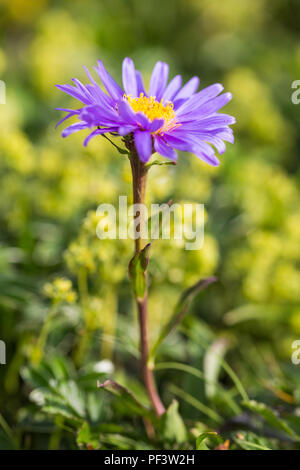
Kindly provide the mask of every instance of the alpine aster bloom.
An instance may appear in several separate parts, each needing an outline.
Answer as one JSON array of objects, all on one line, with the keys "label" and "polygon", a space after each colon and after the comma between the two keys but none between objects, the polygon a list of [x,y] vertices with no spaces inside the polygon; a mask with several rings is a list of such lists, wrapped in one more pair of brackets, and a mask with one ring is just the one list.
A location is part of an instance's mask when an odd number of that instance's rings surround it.
[{"label": "alpine aster bloom", "polygon": [[216,166],[220,163],[211,144],[215,147],[220,155],[226,151],[224,141],[234,143],[233,133],[229,126],[235,122],[234,118],[226,114],[217,113],[232,98],[231,93],[220,94],[224,87],[220,84],[214,84],[198,92],[199,78],[194,76],[182,87],[182,76],[177,75],[168,83],[169,66],[162,62],[157,62],[152,72],[148,93],[146,92],[140,72],[136,70],[133,61],[129,58],[124,58],[122,69],[123,90],[116,82],[107,71],[100,60],[95,68],[107,92],[106,94],[91,76],[88,70],[84,67],[90,82],[84,86],[78,79],[72,79],[76,86],[68,85],[56,85],[59,89],[77,99],[83,104],[79,109],[57,108],[68,113],[58,124],[72,116],[77,116],[79,121],[69,126],[61,134],[65,137],[77,131],[88,128],[92,131],[84,141],[86,146],[91,138],[101,134],[110,133],[114,135],[126,136],[131,135],[134,139],[135,146],[141,162],[147,162],[154,151],[167,158],[176,160],[177,156],[176,150],[191,152],[195,154],[210,165]]}]

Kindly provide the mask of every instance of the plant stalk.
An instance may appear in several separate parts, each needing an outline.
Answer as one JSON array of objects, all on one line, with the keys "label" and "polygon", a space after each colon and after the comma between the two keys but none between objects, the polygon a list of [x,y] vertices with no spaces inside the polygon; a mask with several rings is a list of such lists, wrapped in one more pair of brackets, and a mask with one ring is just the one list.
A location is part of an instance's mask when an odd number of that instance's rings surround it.
[{"label": "plant stalk", "polygon": [[[148,320],[148,288],[146,287],[145,295],[141,298],[135,297],[138,313],[139,330],[140,334],[141,360],[141,367],[143,379],[150,400],[157,416],[160,416],[165,413],[165,408],[158,394],[154,378],[153,371],[148,365],[149,349]],[[145,197],[147,173],[148,170],[143,162],[141,162],[133,146],[131,146],[129,157],[132,171],[133,189],[133,204],[145,204]],[[143,247],[143,230],[145,226],[145,219],[143,211],[139,215],[135,213],[135,217],[139,217],[140,223],[136,230],[139,231],[139,235],[135,240],[135,255],[138,255],[141,251]]]}]

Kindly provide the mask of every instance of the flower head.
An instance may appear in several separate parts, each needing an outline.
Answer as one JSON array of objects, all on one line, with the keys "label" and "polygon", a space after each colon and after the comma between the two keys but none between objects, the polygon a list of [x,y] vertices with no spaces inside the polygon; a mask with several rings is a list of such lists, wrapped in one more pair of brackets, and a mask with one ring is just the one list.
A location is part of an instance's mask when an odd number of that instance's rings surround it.
[{"label": "flower head", "polygon": [[193,77],[183,87],[181,75],[177,75],[168,84],[168,64],[161,62],[157,62],[152,73],[148,93],[146,92],[140,72],[136,70],[133,61],[129,58],[125,58],[122,66],[123,90],[116,82],[107,71],[100,60],[95,68],[106,90],[106,94],[91,76],[89,71],[85,68],[90,83],[83,85],[78,79],[73,79],[75,86],[67,85],[57,85],[58,88],[80,101],[82,105],[79,109],[57,108],[68,113],[58,124],[72,116],[77,116],[79,121],[66,128],[61,135],[65,137],[77,131],[88,128],[92,131],[84,141],[86,146],[90,139],[97,135],[109,133],[125,136],[130,135],[134,138],[135,147],[141,161],[147,162],[154,151],[167,158],[176,160],[177,156],[176,150],[187,151],[195,154],[207,163],[216,166],[219,162],[212,145],[216,148],[219,154],[225,153],[225,141],[233,143],[233,133],[229,126],[235,122],[233,116],[217,113],[232,97],[230,93],[219,94],[223,91],[223,86],[219,84],[214,84],[198,92],[199,82],[198,77]]},{"label": "flower head", "polygon": [[55,278],[52,283],[48,282],[44,285],[44,294],[55,302],[57,303],[62,302],[74,303],[76,300],[76,294],[72,287],[72,283],[69,279],[61,278]]}]

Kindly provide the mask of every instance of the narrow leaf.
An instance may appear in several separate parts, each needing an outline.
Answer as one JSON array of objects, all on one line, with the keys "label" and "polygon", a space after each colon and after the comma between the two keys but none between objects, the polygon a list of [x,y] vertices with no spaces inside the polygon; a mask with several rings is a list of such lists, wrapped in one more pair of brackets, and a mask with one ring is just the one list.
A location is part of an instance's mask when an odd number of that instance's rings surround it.
[{"label": "narrow leaf", "polygon": [[154,161],[147,164],[146,167],[146,168],[150,168],[151,166],[160,165],[158,166],[167,165],[172,165],[172,166],[176,165],[176,162],[172,161],[166,161],[154,160]]},{"label": "narrow leaf", "polygon": [[149,363],[153,365],[153,364],[157,350],[160,345],[164,340],[174,329],[182,320],[188,309],[194,297],[201,291],[214,282],[216,282],[217,278],[213,276],[199,281],[195,284],[183,292],[176,306],[173,314],[168,323],[162,329],[158,338],[154,344],[151,350],[149,358]]},{"label": "narrow leaf", "polygon": [[213,399],[217,392],[219,374],[222,367],[222,363],[221,358],[225,358],[224,357],[227,351],[230,346],[230,342],[229,338],[223,336],[216,339],[210,346],[206,352],[204,357],[203,368],[204,375],[206,380],[205,387],[205,391],[208,398]]},{"label": "narrow leaf", "polygon": [[103,389],[115,396],[116,396],[122,401],[124,405],[128,408],[134,413],[151,420],[155,419],[153,413],[141,403],[139,402],[130,390],[115,381],[111,379],[107,379],[102,385],[99,380],[97,384],[98,388]]},{"label": "narrow leaf", "polygon": [[300,439],[290,427],[287,423],[278,416],[277,416],[273,410],[263,403],[258,402],[253,400],[249,401],[245,401],[241,404],[247,408],[254,413],[258,414],[264,418],[268,423],[270,425],[274,428],[280,430],[284,432],[295,439],[295,440],[300,441]]},{"label": "narrow leaf", "polygon": [[124,155],[126,155],[124,154],[129,155],[129,152],[127,150],[123,149],[117,145],[108,137],[106,136],[108,135],[102,134],[102,138],[103,137],[111,143],[117,150],[120,154]]}]

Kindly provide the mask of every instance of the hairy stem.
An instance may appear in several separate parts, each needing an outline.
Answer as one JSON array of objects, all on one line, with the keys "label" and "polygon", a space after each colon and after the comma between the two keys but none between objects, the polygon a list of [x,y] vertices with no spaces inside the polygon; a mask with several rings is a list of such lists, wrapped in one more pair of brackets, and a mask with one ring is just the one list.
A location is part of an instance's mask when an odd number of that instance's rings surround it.
[{"label": "hairy stem", "polygon": [[[141,365],[143,380],[149,397],[156,414],[160,416],[165,412],[165,408],[161,401],[156,388],[153,372],[153,370],[148,367],[149,346],[148,329],[148,291],[147,287],[143,298],[136,297],[136,301],[138,313],[139,328],[140,336],[141,358]],[[129,159],[131,164],[133,184],[133,200],[134,204],[145,204],[145,196],[147,173],[147,169],[144,163],[141,162],[134,148],[131,148]],[[139,254],[143,246],[142,234],[145,226],[145,220],[143,211],[141,210],[140,214],[135,214],[135,217],[139,217],[140,225],[137,229],[139,235],[135,241],[135,255]]]}]

